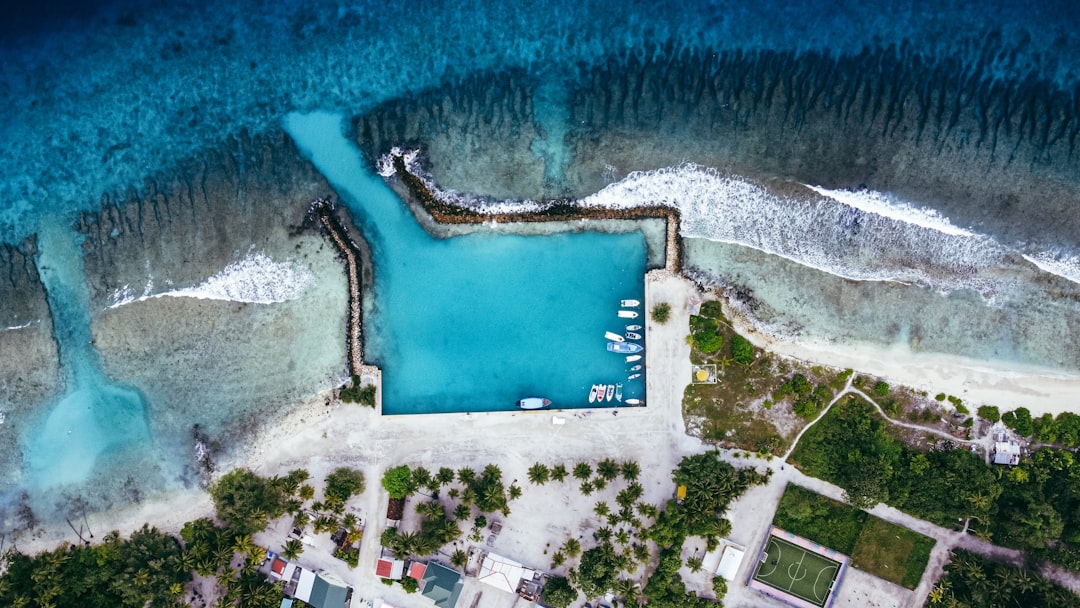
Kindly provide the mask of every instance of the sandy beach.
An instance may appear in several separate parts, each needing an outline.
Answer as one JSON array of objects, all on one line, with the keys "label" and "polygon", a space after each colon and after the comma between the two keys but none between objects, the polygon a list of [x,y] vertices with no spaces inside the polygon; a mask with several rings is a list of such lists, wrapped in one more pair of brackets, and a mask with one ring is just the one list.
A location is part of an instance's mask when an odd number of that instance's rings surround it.
[{"label": "sandy beach", "polygon": [[[687,341],[689,310],[702,296],[690,281],[663,269],[647,274],[645,311],[661,301],[671,305],[671,319],[663,326],[647,320],[648,407],[586,410],[383,416],[373,409],[332,401],[328,395],[315,396],[296,408],[228,462],[219,462],[219,471],[243,465],[263,475],[283,474],[292,468],[307,468],[318,488],[326,474],[341,465],[364,471],[368,489],[349,504],[367,526],[361,545],[360,568],[351,571],[327,552],[310,549],[299,560],[308,566],[333,571],[355,587],[357,598],[379,598],[402,608],[429,606],[426,598],[382,585],[373,573],[387,500],[379,482],[384,470],[402,463],[429,468],[499,465],[506,483],[514,481],[525,490],[522,498],[511,502],[512,512],[492,550],[540,570],[551,571],[551,555],[566,538],[577,537],[591,543],[590,510],[598,500],[614,501],[615,488],[582,497],[574,481],[537,487],[528,483],[527,468],[536,463],[573,465],[609,457],[641,464],[644,500],[659,505],[672,497],[670,474],[683,456],[704,451],[708,446],[686,434],[681,405],[691,371]],[[1030,370],[997,369],[988,365],[867,348],[797,343],[761,336],[735,316],[739,330],[757,344],[782,355],[882,376],[891,382],[955,394],[971,402],[991,402],[1006,407],[1023,404],[1036,413],[1064,411],[1080,391],[1080,378],[1047,375]],[[194,490],[168,494],[126,509],[88,515],[90,529],[99,536],[114,528],[126,534],[148,522],[166,531],[177,532],[185,521],[212,514],[212,503],[204,492]],[[505,606],[512,596],[468,579],[460,605]],[[75,540],[67,526],[17,540],[19,549],[28,553],[51,548],[62,540]],[[733,505],[735,511],[771,514],[781,490],[772,487],[768,504],[757,504],[758,490]],[[736,518],[734,536],[753,541],[761,518]],[[255,538],[277,552],[286,540],[280,524]],[[732,600],[773,606],[773,601],[737,590]],[[753,461],[748,463],[778,468],[780,462]],[[707,591],[707,582],[691,583],[692,587]],[[918,597],[897,605],[921,605]]]}]

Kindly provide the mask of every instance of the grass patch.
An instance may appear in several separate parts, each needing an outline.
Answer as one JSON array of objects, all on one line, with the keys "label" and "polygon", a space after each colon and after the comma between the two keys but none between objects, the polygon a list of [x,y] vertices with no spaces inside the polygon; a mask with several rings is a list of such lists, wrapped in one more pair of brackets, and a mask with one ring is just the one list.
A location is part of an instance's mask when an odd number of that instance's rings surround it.
[{"label": "grass patch", "polygon": [[774,525],[815,542],[851,556],[853,566],[886,580],[910,589],[917,586],[925,569],[935,540],[872,516],[849,505],[835,501],[795,485],[788,484],[773,520]]}]

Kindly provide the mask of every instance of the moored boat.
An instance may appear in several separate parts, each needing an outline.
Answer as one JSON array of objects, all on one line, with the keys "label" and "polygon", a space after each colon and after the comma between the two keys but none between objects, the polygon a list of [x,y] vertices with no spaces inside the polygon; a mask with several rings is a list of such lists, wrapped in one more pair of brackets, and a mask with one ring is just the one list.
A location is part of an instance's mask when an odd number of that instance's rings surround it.
[{"label": "moored boat", "polygon": [[589,403],[595,402],[597,394],[598,385],[594,384],[591,388],[589,394],[589,398],[588,396]]},{"label": "moored boat", "polygon": [[625,299],[620,301],[620,306],[626,308],[635,308],[640,306],[640,301],[633,299]]},{"label": "moored boat", "polygon": [[624,342],[624,337],[614,332],[608,331],[605,332],[605,336],[609,341],[620,342]]},{"label": "moored boat", "polygon": [[622,402],[623,398],[622,389],[622,383],[616,383],[615,397],[618,402]]},{"label": "moored boat", "polygon": [[642,355],[630,355],[625,358],[627,363],[634,362],[638,361],[642,359]]},{"label": "moored boat", "polygon": [[638,325],[634,324],[636,325],[627,325],[626,328],[627,331],[638,331],[642,329],[642,325]]},{"label": "moored boat", "polygon": [[597,397],[597,402],[603,402],[607,386],[608,385],[602,384],[598,384]]},{"label": "moored boat", "polygon": [[628,376],[628,380],[634,380],[641,377],[641,373],[635,373]]},{"label": "moored boat", "polygon": [[608,384],[606,391],[605,401],[611,401],[614,394],[615,389],[614,385]]},{"label": "moored boat", "polygon": [[631,353],[637,353],[642,351],[643,347],[639,344],[628,342],[609,342],[607,346],[607,351],[626,354]]},{"label": "moored boat", "polygon": [[630,368],[629,371],[633,372],[642,370],[642,366],[643,365],[639,364]]},{"label": "moored boat", "polygon": [[524,410],[532,410],[545,408],[551,405],[551,401],[545,398],[533,397],[530,397],[519,400],[517,403],[518,407]]},{"label": "moored boat", "polygon": [[629,310],[618,310],[618,317],[623,318],[636,318],[640,315],[635,311]]},{"label": "moored boat", "polygon": [[625,334],[626,339],[637,340],[643,339],[641,335],[635,332],[629,331],[628,330]]},{"label": "moored boat", "polygon": [[629,405],[641,405],[642,403],[643,402],[639,399],[632,398],[628,398],[625,402]]}]

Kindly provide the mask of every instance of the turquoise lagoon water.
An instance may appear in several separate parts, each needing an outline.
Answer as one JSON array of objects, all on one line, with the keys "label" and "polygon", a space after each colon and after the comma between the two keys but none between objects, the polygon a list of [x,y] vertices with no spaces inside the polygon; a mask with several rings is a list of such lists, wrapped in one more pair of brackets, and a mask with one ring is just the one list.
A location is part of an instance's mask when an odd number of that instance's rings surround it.
[{"label": "turquoise lagoon water", "polygon": [[383,368],[383,410],[392,414],[473,411],[512,410],[520,397],[541,396],[551,399],[555,408],[588,407],[588,390],[593,383],[624,382],[624,398],[644,397],[644,376],[630,382],[624,356],[606,352],[604,330],[623,331],[627,323],[642,323],[616,317],[620,299],[643,299],[646,246],[644,234],[568,233],[532,236],[478,233],[438,240],[426,232],[383,180],[366,169],[360,151],[345,135],[342,116],[330,113],[290,114],[285,128],[347,204],[372,248],[375,278],[372,296],[366,304],[364,326],[365,359]]}]

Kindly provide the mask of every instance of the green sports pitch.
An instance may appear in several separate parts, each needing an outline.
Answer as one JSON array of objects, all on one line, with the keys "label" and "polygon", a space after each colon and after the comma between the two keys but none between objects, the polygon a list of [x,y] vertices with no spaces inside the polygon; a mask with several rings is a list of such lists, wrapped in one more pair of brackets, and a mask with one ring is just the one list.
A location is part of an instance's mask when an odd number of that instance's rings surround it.
[{"label": "green sports pitch", "polygon": [[[776,533],[788,534],[776,529],[768,538],[752,578],[750,587],[801,608],[823,608],[831,602],[834,588],[846,564],[847,558],[839,561],[779,537]],[[799,538],[803,545],[809,542]]]}]

